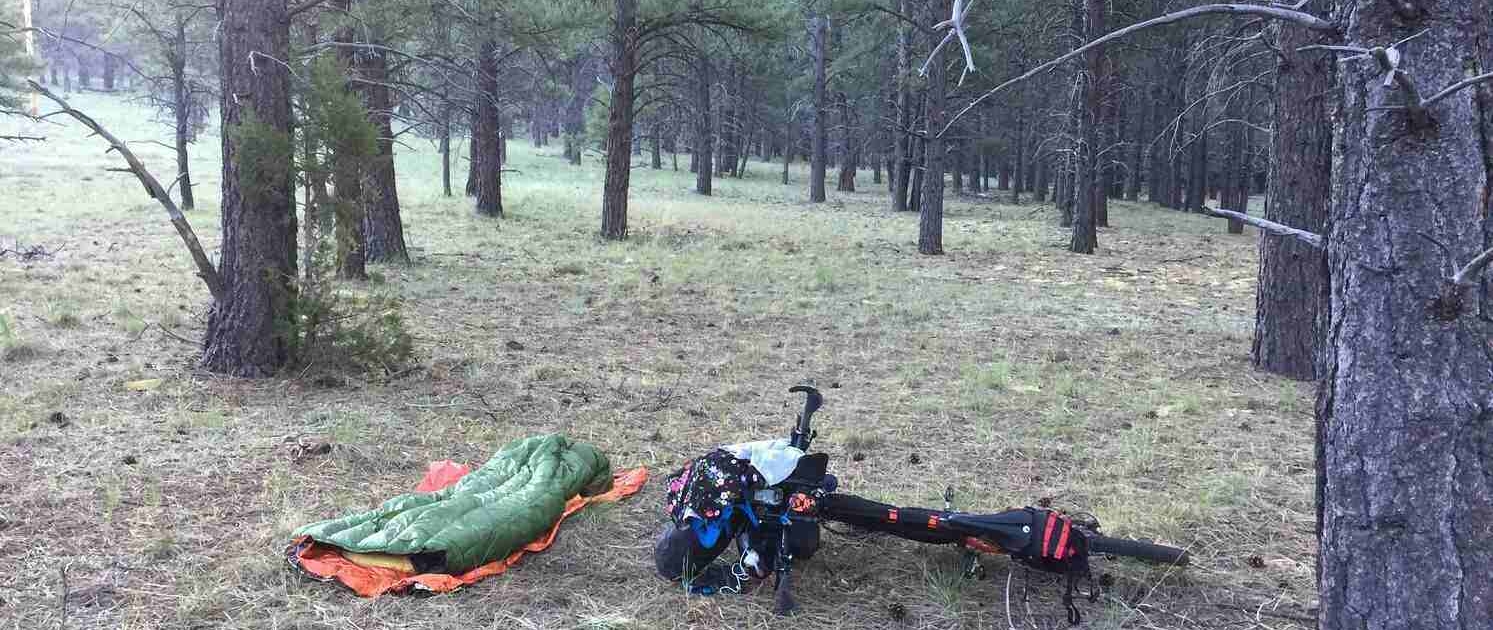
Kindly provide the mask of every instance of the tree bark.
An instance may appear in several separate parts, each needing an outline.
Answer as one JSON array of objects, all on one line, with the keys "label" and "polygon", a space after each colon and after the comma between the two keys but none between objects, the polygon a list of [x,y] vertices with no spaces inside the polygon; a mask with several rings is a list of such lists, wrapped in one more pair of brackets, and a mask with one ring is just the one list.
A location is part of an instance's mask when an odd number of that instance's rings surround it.
[{"label": "tree bark", "polygon": [[471,197],[476,197],[477,191],[478,174],[479,170],[478,165],[481,155],[478,151],[478,118],[474,110],[472,118],[468,141],[468,159],[467,178],[464,188],[464,195]]},{"label": "tree bark", "polygon": [[[1164,145],[1158,144],[1151,146],[1145,183],[1147,188],[1147,199],[1151,202],[1169,208],[1165,184],[1169,170],[1164,168],[1161,158],[1164,151]],[[1149,111],[1154,114],[1157,124],[1153,125],[1153,129],[1160,129],[1163,121],[1163,112],[1164,102],[1161,96],[1163,88],[1158,86],[1154,89],[1151,101],[1152,105]],[[1152,142],[1153,138],[1145,138],[1148,144]]]},{"label": "tree bark", "polygon": [[366,231],[364,217],[366,210],[363,192],[363,163],[365,155],[347,156],[338,148],[334,147],[331,167],[332,182],[336,197],[333,203],[335,209],[336,275],[341,279],[366,280]]},{"label": "tree bark", "polygon": [[813,143],[811,165],[809,201],[815,203],[825,202],[826,198],[825,181],[827,166],[827,121],[830,113],[827,100],[828,28],[828,18],[824,15],[812,15],[809,19],[809,37],[812,50],[814,70],[814,100]]},{"label": "tree bark", "polygon": [[1011,188],[1010,200],[1013,205],[1019,204],[1020,194],[1023,190],[1022,177],[1025,171],[1025,158],[1024,117],[1021,110],[1017,109],[1017,123],[1013,132],[1015,137],[1014,148],[1014,178]]},{"label": "tree bark", "polygon": [[214,303],[209,318],[201,364],[210,371],[241,377],[268,377],[292,359],[295,326],[290,309],[296,295],[296,219],[293,197],[290,85],[289,70],[271,60],[288,58],[289,23],[285,2],[274,0],[239,0],[222,4],[219,27],[222,129],[221,259],[219,270],[223,280],[225,299]]},{"label": "tree bark", "polygon": [[1100,117],[1097,123],[1097,135],[1098,141],[1095,146],[1096,174],[1094,198],[1094,222],[1096,227],[1109,227],[1108,216],[1108,200],[1113,193],[1114,175],[1113,160],[1103,154],[1115,143],[1117,110],[1116,100],[1113,96],[1114,75],[1113,60],[1106,57],[1100,64],[1101,71],[1094,84],[1098,87],[1101,100]]},{"label": "tree bark", "polygon": [[1129,113],[1128,119],[1131,124],[1130,142],[1127,146],[1128,152],[1127,168],[1125,179],[1124,200],[1138,202],[1143,179],[1143,148],[1146,141],[1146,122],[1155,106],[1149,98],[1149,92],[1137,88],[1134,92],[1141,100],[1140,106]]},{"label": "tree bark", "polygon": [[472,150],[476,173],[476,211],[482,215],[502,218],[503,214],[501,189],[502,139],[500,135],[501,115],[498,100],[498,42],[489,38],[480,45],[477,70],[476,118],[473,131]]},{"label": "tree bark", "polygon": [[1036,167],[1036,172],[1034,194],[1034,198],[1036,202],[1042,203],[1047,200],[1049,185],[1049,172],[1051,160],[1047,158],[1043,158],[1038,160]]},{"label": "tree bark", "polygon": [[957,140],[950,143],[952,147],[948,152],[952,159],[948,161],[948,170],[953,193],[956,197],[964,194],[964,173],[963,152],[960,146],[960,141]]},{"label": "tree bark", "polygon": [[[1099,180],[1097,149],[1102,113],[1102,76],[1104,61],[1103,46],[1097,46],[1084,53],[1082,113],[1079,118],[1079,147],[1075,178],[1076,199],[1069,250],[1075,253],[1092,254],[1097,246],[1096,215],[1098,211],[1098,196],[1102,195]],[[1084,0],[1085,16],[1084,24],[1088,39],[1094,39],[1104,32],[1106,3],[1102,0]]]},{"label": "tree bark", "polygon": [[451,182],[451,140],[452,106],[448,104],[442,107],[441,118],[439,125],[439,151],[441,155],[442,187],[444,197],[453,197]]},{"label": "tree bark", "polygon": [[[635,93],[634,88],[637,69],[637,31],[636,22],[637,0],[614,0],[615,10],[613,31],[611,36],[613,49],[612,70],[614,85],[609,111],[607,163],[603,193],[601,237],[608,240],[621,240],[627,237],[627,219]],[[709,173],[710,169],[703,165],[700,171]]]},{"label": "tree bark", "polygon": [[[908,212],[921,212],[921,205],[925,172],[924,168],[915,168],[910,164],[911,173],[907,204]],[[921,139],[914,139],[913,143],[914,153],[913,158],[916,164],[925,161],[927,143]],[[920,109],[926,98],[919,98]]]},{"label": "tree bark", "polygon": [[841,153],[837,186],[837,191],[844,192],[854,192],[856,172],[859,166],[860,158],[860,149],[857,137],[857,122],[845,94],[841,91],[837,96],[841,123],[843,130]]},{"label": "tree bark", "polygon": [[195,199],[190,173],[188,146],[194,137],[192,118],[192,96],[186,74],[186,63],[187,45],[185,28],[186,24],[185,15],[178,9],[174,15],[174,30],[171,53],[168,59],[171,71],[173,92],[174,140],[181,205],[182,209],[189,211],[195,209]]},{"label": "tree bark", "polygon": [[1205,129],[1207,109],[1206,103],[1202,108],[1203,113],[1199,115],[1198,134],[1189,148],[1188,169],[1186,192],[1183,209],[1190,212],[1198,212],[1207,202],[1206,196],[1208,192],[1207,172],[1208,168],[1208,133]]},{"label": "tree bark", "polygon": [[377,151],[364,170],[363,202],[367,260],[371,262],[396,263],[408,264],[409,258],[404,237],[400,204],[397,190],[391,118],[392,102],[390,94],[387,55],[382,51],[363,51],[357,56],[361,77],[369,81],[361,90],[371,122],[378,132]]},{"label": "tree bark", "polygon": [[[911,92],[909,84],[911,36],[909,26],[899,20],[897,25],[896,44],[896,63],[893,79],[893,86],[895,90],[895,128],[890,131],[893,145],[893,164],[888,173],[892,188],[891,192],[893,211],[904,212],[908,210],[907,202],[912,164],[912,137],[907,132],[911,124]],[[899,13],[911,15],[911,0],[898,0]]]},{"label": "tree bark", "polygon": [[[1247,177],[1248,169],[1248,128],[1237,124],[1231,148],[1232,158],[1227,168],[1224,193],[1226,200],[1221,204],[1224,208],[1236,210],[1242,213],[1248,213]],[[1228,234],[1243,234],[1243,223],[1232,219],[1228,221],[1227,230]]]},{"label": "tree bark", "polygon": [[[1293,52],[1301,46],[1322,43],[1321,34],[1283,24],[1279,29],[1279,44],[1288,56],[1277,65],[1273,103],[1275,132],[1272,137],[1264,219],[1323,234],[1330,205],[1332,156],[1332,121],[1328,93],[1334,81],[1334,61],[1329,55]],[[1329,296],[1325,253],[1296,240],[1262,232],[1259,237],[1259,266],[1251,360],[1257,369],[1301,380],[1314,380],[1325,372]],[[1325,0],[1314,0],[1301,10],[1319,13],[1330,4]]]},{"label": "tree bark", "polygon": [[581,165],[585,139],[585,105],[591,99],[594,82],[589,72],[590,62],[585,53],[585,47],[578,47],[570,67],[570,75],[568,79],[570,91],[570,97],[565,105],[565,120],[563,126],[565,135],[564,146],[565,156],[571,165]]},{"label": "tree bark", "polygon": [[707,30],[702,26],[697,31],[700,39],[695,66],[694,92],[696,113],[691,170],[696,173],[695,193],[707,196],[711,196],[714,172],[713,158],[714,144],[711,95],[712,80],[711,59],[705,44]]},{"label": "tree bark", "polygon": [[[940,255],[944,253],[942,245],[945,141],[930,130],[943,129],[946,117],[946,90],[943,58],[944,52],[940,51],[928,69],[925,110],[926,128],[931,131],[924,140],[924,160],[925,168],[920,213],[918,247],[919,253],[927,255]],[[928,5],[932,12],[929,18],[950,13],[950,0],[935,0]]]},{"label": "tree bark", "polygon": [[[1325,629],[1384,628],[1493,629],[1493,400],[1493,365],[1480,300],[1450,285],[1443,269],[1469,261],[1486,247],[1493,119],[1471,89],[1454,94],[1427,111],[1435,123],[1419,125],[1406,113],[1369,110],[1405,101],[1404,90],[1384,88],[1384,71],[1371,63],[1340,63],[1342,99],[1333,154],[1331,213],[1327,231],[1332,349],[1318,408],[1324,438],[1321,456],[1320,626]],[[1414,37],[1404,48],[1403,69],[1428,90],[1454,84],[1467,76],[1469,65],[1493,61],[1493,2],[1482,0],[1388,3],[1359,0],[1347,12],[1346,44],[1366,48]]]},{"label": "tree bark", "polygon": [[650,167],[654,170],[662,170],[662,162],[660,128],[659,124],[656,122],[651,125],[649,137],[650,141]]}]

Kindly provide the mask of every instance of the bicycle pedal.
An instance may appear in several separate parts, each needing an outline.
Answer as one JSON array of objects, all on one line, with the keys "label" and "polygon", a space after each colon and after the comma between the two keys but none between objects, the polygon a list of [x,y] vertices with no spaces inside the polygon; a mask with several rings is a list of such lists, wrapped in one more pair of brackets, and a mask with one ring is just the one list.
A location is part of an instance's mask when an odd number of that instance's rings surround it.
[{"label": "bicycle pedal", "polygon": [[987,574],[984,565],[980,562],[978,554],[973,552],[965,552],[961,559],[961,573],[963,578],[968,579],[983,580]]}]

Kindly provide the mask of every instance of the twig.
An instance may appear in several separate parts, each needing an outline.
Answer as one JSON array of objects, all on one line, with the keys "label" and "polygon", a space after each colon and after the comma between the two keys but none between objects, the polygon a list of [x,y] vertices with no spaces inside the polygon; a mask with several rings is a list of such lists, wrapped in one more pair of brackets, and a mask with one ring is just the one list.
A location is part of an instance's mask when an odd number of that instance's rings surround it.
[{"label": "twig", "polygon": [[183,343],[196,346],[196,343],[175,333],[163,325],[164,324],[156,323],[157,327],[167,336]]},{"label": "twig", "polygon": [[60,613],[59,627],[64,628],[66,627],[68,587],[67,576],[67,566],[62,564],[59,568],[61,583],[61,589],[59,601]]},{"label": "twig", "polygon": [[118,151],[128,164],[131,172],[140,180],[150,195],[162,205],[194,260],[199,271],[198,275],[203,279],[215,301],[222,303],[226,296],[223,282],[216,268],[207,256],[190,225],[169,194],[126,145],[106,130],[96,121],[82,112],[72,108],[66,101],[33,80],[27,80],[28,84],[34,91],[52,101],[62,108],[61,113],[67,114],[109,142],[111,148]]},{"label": "twig", "polygon": [[495,422],[501,422],[501,420],[497,414],[492,410],[492,407],[481,393],[475,393],[473,394],[484,407],[483,411],[489,418]]},{"label": "twig", "polygon": [[1257,609],[1252,609],[1234,604],[1224,603],[1213,603],[1216,607],[1248,613],[1252,613],[1311,624],[1315,624],[1319,621],[1315,618],[1263,610],[1263,605]]},{"label": "twig", "polygon": [[1282,236],[1288,236],[1296,238],[1319,249],[1324,249],[1326,245],[1324,237],[1317,234],[1278,223],[1231,210],[1217,209],[1204,206],[1201,211],[1208,215],[1235,220],[1252,225],[1268,232]]},{"label": "twig", "polygon": [[15,142],[27,142],[25,141],[41,142],[46,141],[47,137],[41,136],[13,135],[0,135],[0,140]]},{"label": "twig", "polygon": [[1483,269],[1493,260],[1493,247],[1481,253],[1454,274],[1451,279],[1453,285],[1461,287],[1469,287],[1474,286]]},{"label": "twig", "polygon": [[1299,47],[1294,50],[1299,53],[1315,51],[1322,51],[1351,53],[1356,56],[1340,59],[1340,61],[1345,61],[1354,59],[1360,56],[1365,56],[1369,53],[1368,49],[1351,46],[1313,44]]},{"label": "twig", "polygon": [[[656,412],[666,408],[672,399],[680,377],[677,375],[675,381],[656,404],[652,405],[647,411],[652,412]],[[642,410],[647,406],[646,400],[631,407],[626,411],[631,412]]]},{"label": "twig", "polygon": [[1111,32],[1050,61],[1036,67],[987,91],[957,112],[937,135],[941,137],[962,117],[986,99],[1013,85],[1046,72],[1069,60],[1079,56],[1093,48],[1124,37],[1141,30],[1211,14],[1230,14],[1253,15],[1290,22],[1315,30],[1336,31],[1337,27],[1331,23],[1310,14],[1285,8],[1243,4],[1208,4],[1170,13]]},{"label": "twig", "polygon": [[298,4],[292,6],[287,9],[286,17],[290,18],[324,3],[325,0],[306,0]]},{"label": "twig", "polygon": [[1454,84],[1444,89],[1421,102],[1422,107],[1428,107],[1433,104],[1448,97],[1458,91],[1469,86],[1482,82],[1493,81],[1493,72],[1489,72],[1484,74],[1469,78]]}]

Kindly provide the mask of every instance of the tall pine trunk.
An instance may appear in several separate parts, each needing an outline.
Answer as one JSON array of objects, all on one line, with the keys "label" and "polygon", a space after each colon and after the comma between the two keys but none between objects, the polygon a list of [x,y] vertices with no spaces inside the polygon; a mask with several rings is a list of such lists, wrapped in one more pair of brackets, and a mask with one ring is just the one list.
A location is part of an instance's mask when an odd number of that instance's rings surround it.
[{"label": "tall pine trunk", "polygon": [[[636,22],[637,0],[614,0],[615,8],[613,32],[611,36],[613,50],[612,73],[615,80],[609,109],[608,128],[607,163],[603,194],[601,236],[609,240],[625,239],[628,231],[627,219],[635,93],[634,88],[637,70],[637,29]],[[702,165],[701,171],[709,173],[710,169]]]},{"label": "tall pine trunk", "polygon": [[498,100],[498,43],[490,38],[482,43],[479,50],[477,77],[476,114],[473,132],[472,149],[476,178],[476,211],[484,216],[503,217],[503,209],[501,192],[502,140],[500,133],[501,117]]},{"label": "tall pine trunk", "polygon": [[[1448,281],[1446,269],[1465,264],[1485,249],[1493,180],[1493,122],[1486,91],[1464,88],[1427,109],[1428,123],[1417,125],[1407,111],[1381,111],[1385,106],[1405,104],[1405,90],[1384,87],[1384,71],[1371,61],[1338,64],[1342,105],[1335,119],[1331,208],[1327,228],[1331,353],[1317,410],[1324,435],[1321,454],[1320,622],[1323,629],[1384,628],[1483,630],[1493,624],[1493,416],[1493,357],[1478,287],[1455,287]],[[1493,1],[1453,0],[1390,3],[1359,0],[1346,12],[1346,45],[1367,48],[1404,40],[1402,67],[1427,94],[1456,83],[1493,63]]]},{"label": "tall pine trunk", "polygon": [[711,90],[712,80],[711,59],[705,45],[706,30],[702,27],[698,30],[701,41],[696,60],[694,84],[695,112],[694,142],[692,147],[691,170],[696,173],[695,193],[710,196],[712,192],[714,138],[713,133]]},{"label": "tall pine trunk", "polygon": [[[1075,176],[1076,200],[1069,251],[1076,253],[1092,254],[1097,246],[1096,226],[1099,198],[1102,194],[1097,152],[1102,120],[1102,96],[1104,56],[1103,47],[1095,47],[1084,54],[1082,111],[1079,120],[1079,157]],[[1084,0],[1085,17],[1084,22],[1087,39],[1094,39],[1104,32],[1107,3],[1102,0]]]},{"label": "tall pine trunk", "polygon": [[439,151],[441,155],[441,163],[443,196],[448,197],[453,196],[451,184],[451,128],[452,118],[451,107],[448,103],[441,109],[441,119],[439,125]]},{"label": "tall pine trunk", "polygon": [[827,168],[827,150],[828,140],[827,121],[829,114],[827,99],[828,27],[828,17],[824,15],[814,15],[809,18],[810,43],[812,48],[814,72],[813,96],[814,100],[813,115],[813,131],[809,202],[819,203],[826,200],[825,180]]},{"label": "tall pine trunk", "polygon": [[181,209],[189,211],[195,209],[195,198],[190,173],[188,146],[195,134],[192,124],[192,98],[186,72],[187,42],[186,25],[186,14],[181,10],[174,10],[174,26],[171,53],[168,57],[172,83],[172,107],[174,122],[174,145],[178,176],[177,186],[180,190]]},{"label": "tall pine trunk", "polygon": [[[941,51],[929,65],[926,90],[925,117],[927,133],[924,143],[924,161],[925,169],[919,221],[918,250],[922,255],[943,255],[942,237],[943,225],[944,162],[945,156],[944,141],[938,133],[945,125],[946,91],[943,52]],[[931,11],[929,18],[940,15],[947,15],[950,10],[950,0],[935,0],[929,4]]]},{"label": "tall pine trunk", "polygon": [[1138,89],[1133,93],[1138,95],[1141,100],[1140,106],[1130,111],[1127,118],[1130,123],[1130,141],[1126,148],[1128,152],[1125,177],[1124,200],[1138,202],[1143,178],[1143,150],[1146,132],[1146,122],[1155,106],[1149,99],[1149,93]]},{"label": "tall pine trunk", "polygon": [[841,92],[837,96],[843,135],[840,164],[836,191],[845,192],[854,192],[856,172],[859,166],[860,158],[860,147],[856,137],[857,133],[857,123],[845,94]]},{"label": "tall pine trunk", "polygon": [[391,118],[392,102],[390,95],[387,54],[382,51],[368,51],[358,55],[361,76],[370,82],[361,89],[370,119],[378,134],[377,149],[364,172],[365,179],[363,189],[364,209],[364,229],[366,236],[366,255],[369,262],[408,263],[409,258],[404,238],[400,205],[397,191]]},{"label": "tall pine trunk", "polygon": [[[325,141],[329,150],[329,165],[335,198],[332,204],[335,228],[335,273],[338,278],[358,280],[366,279],[366,252],[365,201],[363,197],[363,172],[367,156],[346,146],[339,146],[339,139],[329,137]],[[366,70],[360,66],[353,25],[343,25],[332,34],[333,40],[344,45],[335,49],[339,66],[349,79],[345,87],[354,94],[366,89],[366,85],[355,80]],[[350,10],[351,0],[332,0],[333,9],[346,13]],[[365,93],[363,105],[366,112],[367,106]]]},{"label": "tall pine trunk", "polygon": [[[1274,112],[1264,218],[1319,234],[1324,230],[1330,203],[1332,156],[1332,126],[1328,86],[1334,83],[1334,60],[1327,55],[1294,52],[1296,48],[1322,42],[1322,34],[1285,24],[1279,27],[1279,44],[1288,56],[1278,63],[1272,95]],[[1296,379],[1315,380],[1325,371],[1329,298],[1325,253],[1295,239],[1259,233],[1259,261],[1254,332],[1251,359],[1255,368]],[[1320,14],[1331,4],[1326,0],[1313,0],[1302,9]]]},{"label": "tall pine trunk", "polygon": [[276,59],[288,59],[289,21],[284,0],[239,0],[222,4],[219,29],[222,133],[221,256],[219,267],[224,286],[224,300],[214,303],[209,318],[201,364],[211,371],[241,377],[268,377],[292,359],[295,328],[291,313],[296,294],[296,218],[293,195],[290,83],[289,69],[274,63],[257,63],[251,68],[250,55],[255,52]]}]

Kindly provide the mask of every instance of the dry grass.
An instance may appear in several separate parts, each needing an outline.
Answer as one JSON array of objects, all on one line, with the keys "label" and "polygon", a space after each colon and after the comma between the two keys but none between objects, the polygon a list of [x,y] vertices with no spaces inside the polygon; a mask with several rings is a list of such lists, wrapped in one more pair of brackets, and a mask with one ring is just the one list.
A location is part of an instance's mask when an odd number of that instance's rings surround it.
[{"label": "dry grass", "polygon": [[[807,379],[826,391],[819,441],[848,491],[905,504],[940,505],[943,487],[955,487],[957,507],[980,511],[1052,498],[1056,505],[1094,512],[1112,533],[1189,545],[1197,566],[1169,573],[1121,562],[1096,562],[1116,583],[1102,604],[1083,606],[1092,628],[1290,627],[1314,604],[1309,390],[1248,369],[1255,268],[1254,238],[1225,236],[1221,221],[1117,203],[1096,257],[1068,256],[1049,207],[951,197],[946,257],[915,255],[915,217],[889,214],[881,192],[837,194],[821,207],[803,203],[802,171],[791,188],[775,184],[779,166],[752,163],[749,179],[719,181],[714,199],[691,195],[688,173],[634,171],[633,238],[621,245],[596,241],[601,174],[594,160],[579,169],[515,141],[505,195],[510,219],[477,219],[464,198],[440,198],[436,157],[424,143],[400,155],[400,183],[414,265],[378,268],[383,288],[405,298],[423,369],[397,379],[239,381],[195,371],[196,348],[161,333],[158,324],[190,339],[201,337],[207,296],[159,211],[77,128],[45,127],[46,145],[0,146],[0,239],[67,247],[53,259],[0,261],[0,311],[10,329],[0,381],[0,627],[241,628],[563,628],[784,627],[770,614],[771,594],[688,599],[651,575],[650,543],[662,520],[660,483],[629,501],[570,522],[553,550],[527,558],[518,570],[450,596],[362,599],[292,573],[280,555],[290,529],[409,489],[432,459],[480,461],[505,440],[541,431],[562,431],[603,446],[618,466],[646,465],[661,474],[716,443],[785,434],[796,403],[783,390]],[[827,537],[821,553],[803,566],[796,628],[1004,628],[1006,561],[990,560],[990,581],[957,580],[957,553],[882,539]],[[1060,627],[1053,580],[1016,572],[1015,623]],[[138,110],[102,96],[79,96],[76,103],[124,138],[166,138]],[[205,243],[217,245],[215,129],[196,148],[199,195],[209,207],[191,215]],[[336,445],[327,455],[298,458],[296,445],[314,439]],[[169,170],[165,149],[141,144],[146,163]],[[125,392],[124,381],[163,378],[154,391]],[[0,118],[0,133],[22,125]]]}]

